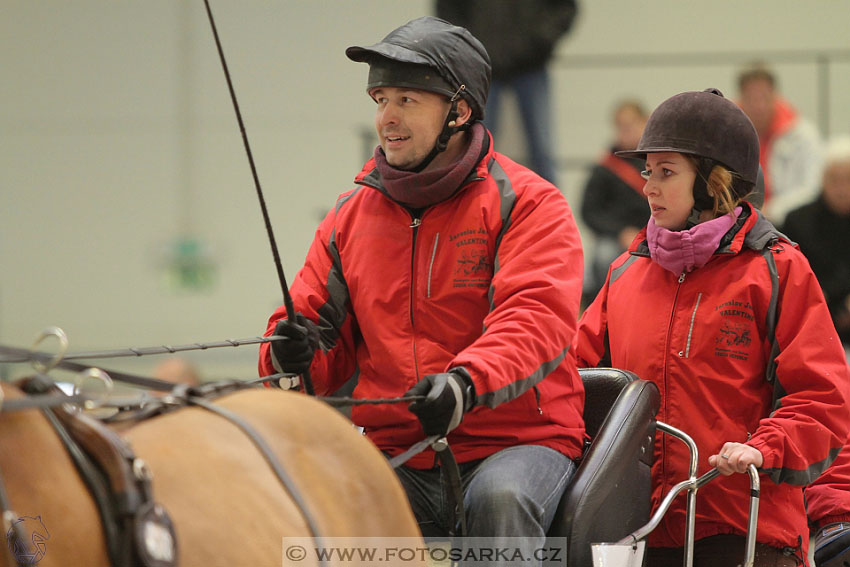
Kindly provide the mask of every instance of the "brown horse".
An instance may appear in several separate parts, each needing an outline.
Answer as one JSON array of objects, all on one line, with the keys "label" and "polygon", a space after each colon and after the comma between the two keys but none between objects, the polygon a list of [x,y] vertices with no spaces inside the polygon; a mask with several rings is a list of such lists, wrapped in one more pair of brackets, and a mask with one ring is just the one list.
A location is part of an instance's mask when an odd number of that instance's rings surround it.
[{"label": "brown horse", "polygon": [[[317,565],[310,557],[297,564],[283,558],[283,537],[310,536],[303,514],[291,499],[265,459],[245,433],[225,418],[200,407],[188,407],[141,421],[121,431],[121,435],[152,470],[154,499],[166,508],[174,524],[178,545],[178,564],[182,567]],[[322,537],[419,537],[419,531],[400,484],[383,455],[340,414],[323,403],[297,393],[255,388],[226,395],[212,402],[242,417],[262,436],[296,486]],[[110,567],[101,522],[94,500],[50,423],[38,409],[4,412],[0,409],[0,469],[14,513],[27,524],[39,567]],[[8,549],[0,549],[0,567],[16,565]],[[24,396],[16,387],[3,384],[7,401]]]}]

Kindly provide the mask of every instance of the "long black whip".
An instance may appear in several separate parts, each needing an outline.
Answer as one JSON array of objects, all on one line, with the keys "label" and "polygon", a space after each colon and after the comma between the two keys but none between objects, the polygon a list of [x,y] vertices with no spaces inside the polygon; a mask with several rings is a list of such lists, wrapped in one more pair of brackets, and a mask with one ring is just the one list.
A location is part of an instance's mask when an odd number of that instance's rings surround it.
[{"label": "long black whip", "polygon": [[[204,0],[204,2],[226,80],[247,155],[267,233],[283,295],[284,306],[288,318],[295,322],[295,312],[292,298],[288,288],[279,253],[260,182],[241,113],[212,12],[210,7],[209,0]],[[302,375],[306,394],[315,395],[315,393],[309,371],[307,369]]]}]

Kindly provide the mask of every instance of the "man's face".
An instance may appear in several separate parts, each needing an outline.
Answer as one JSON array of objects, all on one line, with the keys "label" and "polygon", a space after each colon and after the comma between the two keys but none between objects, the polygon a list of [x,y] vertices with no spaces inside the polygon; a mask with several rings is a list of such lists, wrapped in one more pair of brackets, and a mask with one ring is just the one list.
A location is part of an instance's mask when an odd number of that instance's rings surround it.
[{"label": "man's face", "polygon": [[446,97],[432,92],[414,89],[390,87],[381,87],[371,90],[369,94],[377,104],[375,122],[377,134],[388,163],[396,168],[406,170],[414,168],[421,163],[434,147],[437,137],[441,131],[450,106]]},{"label": "man's face", "polygon": [[744,84],[740,92],[740,99],[739,104],[741,108],[748,116],[759,133],[765,132],[769,127],[773,117],[775,104],[775,92],[769,81],[764,79],[754,79]]},{"label": "man's face", "polygon": [[823,185],[824,197],[829,207],[837,214],[841,216],[850,216],[850,161],[838,161],[829,165],[824,172]]}]

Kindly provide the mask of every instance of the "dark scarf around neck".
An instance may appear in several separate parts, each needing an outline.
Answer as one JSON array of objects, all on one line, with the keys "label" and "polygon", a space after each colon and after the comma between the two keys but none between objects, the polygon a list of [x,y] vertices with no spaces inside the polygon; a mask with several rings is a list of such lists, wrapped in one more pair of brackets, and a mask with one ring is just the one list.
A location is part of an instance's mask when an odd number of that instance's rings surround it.
[{"label": "dark scarf around neck", "polygon": [[412,209],[421,209],[446,200],[456,192],[480,159],[487,131],[481,123],[474,123],[470,129],[471,139],[466,152],[456,161],[446,166],[420,172],[415,172],[398,169],[389,164],[381,147],[377,146],[374,153],[375,163],[386,191],[392,199]]}]

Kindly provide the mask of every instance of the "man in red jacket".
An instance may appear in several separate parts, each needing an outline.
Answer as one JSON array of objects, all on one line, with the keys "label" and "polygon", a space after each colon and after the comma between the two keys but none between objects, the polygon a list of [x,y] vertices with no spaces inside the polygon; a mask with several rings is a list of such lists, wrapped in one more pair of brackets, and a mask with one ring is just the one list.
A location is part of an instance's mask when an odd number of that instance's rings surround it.
[{"label": "man in red jacket", "polygon": [[[386,398],[415,393],[425,397],[407,407],[397,405],[361,405],[353,408],[352,419],[386,455],[397,456],[427,435],[445,435],[460,465],[468,536],[521,536],[524,556],[540,546],[581,451],[583,436],[583,389],[570,346],[576,332],[583,264],[579,234],[565,197],[551,183],[493,150],[492,138],[482,124],[490,77],[489,57],[481,44],[465,29],[428,16],[407,23],[373,46],[347,48],[351,60],[369,63],[367,91],[376,104],[375,124],[380,144],[355,180],[357,187],[342,195],[322,223],[291,290],[298,316],[292,322],[281,307],[270,318],[266,334],[289,337],[260,348],[260,373],[310,371],[318,394],[333,392],[356,375],[355,398]],[[433,450],[427,450],[397,470],[425,535],[454,533],[455,520],[443,497],[442,474]]]},{"label": "man in red jacket", "polygon": [[755,63],[742,70],[737,77],[739,96],[738,104],[751,120],[758,134],[760,145],[760,164],[764,173],[765,192],[763,209],[766,217],[778,226],[783,223],[787,213],[816,197],[822,166],[822,143],[820,134],[814,124],[802,117],[780,93],[776,76],[770,69],[760,63]]}]

